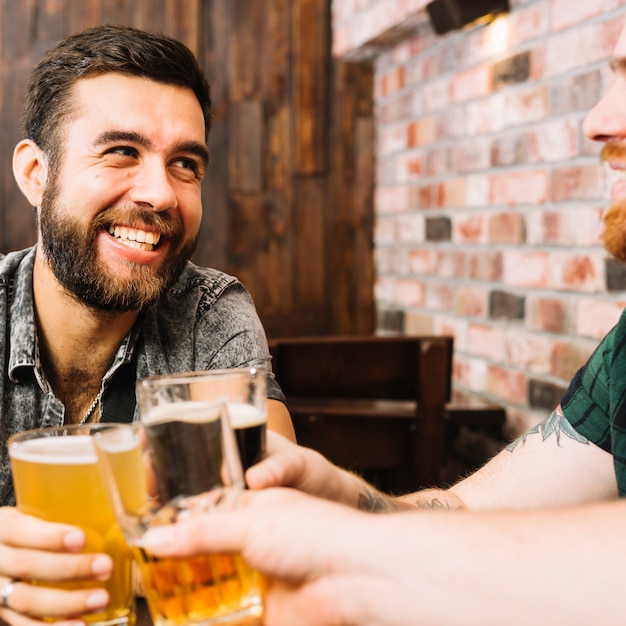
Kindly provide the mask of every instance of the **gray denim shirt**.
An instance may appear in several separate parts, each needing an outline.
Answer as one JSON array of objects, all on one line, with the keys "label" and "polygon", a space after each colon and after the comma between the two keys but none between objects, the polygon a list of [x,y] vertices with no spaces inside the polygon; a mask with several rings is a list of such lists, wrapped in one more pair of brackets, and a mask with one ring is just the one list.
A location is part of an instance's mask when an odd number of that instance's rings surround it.
[{"label": "gray denim shirt", "polygon": [[[250,295],[237,279],[213,269],[200,268],[189,262],[177,283],[163,295],[159,301],[142,312],[130,333],[122,342],[102,383],[106,402],[106,389],[120,367],[130,362],[134,355],[136,363],[136,378],[165,373],[250,366],[265,367],[268,372],[268,398],[284,401],[284,396],[272,374],[266,337]],[[35,247],[0,256],[0,348],[2,352],[3,374],[0,384],[0,505],[15,504],[6,441],[12,434],[28,429],[60,425],[64,422],[64,406],[50,387],[41,366],[34,313],[32,284]],[[139,419],[136,405],[133,419]]]}]

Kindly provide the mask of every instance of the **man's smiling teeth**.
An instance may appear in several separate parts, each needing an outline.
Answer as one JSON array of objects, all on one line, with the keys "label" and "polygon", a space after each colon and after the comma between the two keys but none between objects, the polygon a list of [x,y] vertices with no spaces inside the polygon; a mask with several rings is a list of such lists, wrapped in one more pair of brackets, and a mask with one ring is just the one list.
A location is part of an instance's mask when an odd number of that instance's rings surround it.
[{"label": "man's smiling teeth", "polygon": [[108,229],[110,234],[122,243],[130,247],[145,250],[153,250],[160,239],[160,233],[130,228],[122,226],[112,225]]}]

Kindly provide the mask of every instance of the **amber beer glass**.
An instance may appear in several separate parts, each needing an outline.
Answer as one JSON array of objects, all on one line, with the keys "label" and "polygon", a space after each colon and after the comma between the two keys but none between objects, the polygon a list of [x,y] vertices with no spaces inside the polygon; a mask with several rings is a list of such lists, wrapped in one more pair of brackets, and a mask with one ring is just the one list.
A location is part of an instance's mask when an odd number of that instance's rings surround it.
[{"label": "amber beer glass", "polygon": [[202,393],[200,376],[192,375],[160,377],[156,389],[151,382],[140,381],[136,387],[141,416],[141,424],[121,425],[97,438],[96,445],[102,469],[107,479],[120,523],[140,569],[146,600],[155,626],[237,624],[262,616],[262,604],[259,577],[237,554],[205,555],[178,559],[154,557],[142,547],[142,538],[147,529],[156,525],[175,523],[180,518],[202,512],[237,506],[243,486],[243,472],[234,435],[226,409],[226,404]]},{"label": "amber beer glass", "polygon": [[132,556],[117,522],[98,466],[93,436],[96,432],[103,432],[110,426],[105,424],[93,424],[40,429],[22,432],[11,437],[8,444],[18,508],[24,512],[49,521],[73,524],[82,528],[87,538],[84,552],[109,554],[114,562],[113,573],[108,581],[80,581],[50,584],[36,581],[32,583],[67,589],[103,587],[110,593],[110,603],[105,611],[80,616],[88,624],[98,626],[132,626],[135,622],[135,602],[132,581]]}]

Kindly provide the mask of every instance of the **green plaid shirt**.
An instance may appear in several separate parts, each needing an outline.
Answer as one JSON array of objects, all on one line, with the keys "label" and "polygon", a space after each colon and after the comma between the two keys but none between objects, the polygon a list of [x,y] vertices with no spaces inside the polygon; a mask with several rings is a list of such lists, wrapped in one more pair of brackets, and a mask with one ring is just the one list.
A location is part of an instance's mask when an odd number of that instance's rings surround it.
[{"label": "green plaid shirt", "polygon": [[620,496],[626,496],[626,309],[617,324],[602,341],[587,362],[576,374],[562,399],[561,404],[565,417],[578,432],[600,447],[613,455],[615,471]]}]

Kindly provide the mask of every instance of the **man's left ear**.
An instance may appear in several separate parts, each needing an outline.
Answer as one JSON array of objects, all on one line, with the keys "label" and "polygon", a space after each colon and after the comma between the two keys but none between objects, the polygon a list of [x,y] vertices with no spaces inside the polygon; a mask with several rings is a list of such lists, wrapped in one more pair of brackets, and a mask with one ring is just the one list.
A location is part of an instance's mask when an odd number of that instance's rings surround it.
[{"label": "man's left ear", "polygon": [[29,139],[21,140],[16,146],[13,155],[13,173],[19,188],[32,206],[36,208],[40,206],[47,177],[47,162],[43,152],[36,143]]}]

